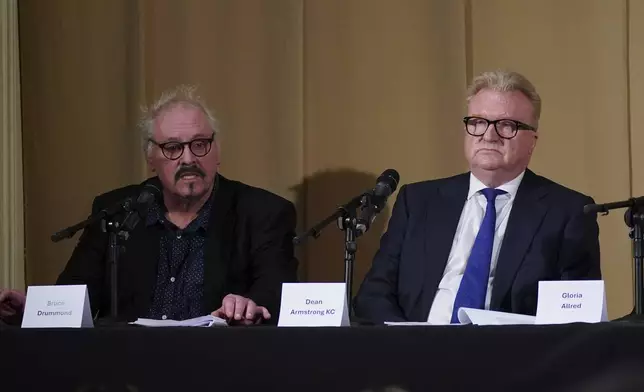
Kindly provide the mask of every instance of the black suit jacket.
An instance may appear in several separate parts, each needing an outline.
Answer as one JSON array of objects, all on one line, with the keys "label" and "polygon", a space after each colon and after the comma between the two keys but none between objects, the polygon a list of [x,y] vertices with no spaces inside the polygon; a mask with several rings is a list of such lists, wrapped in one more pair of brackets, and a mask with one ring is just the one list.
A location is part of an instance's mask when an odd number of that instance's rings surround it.
[{"label": "black suit jacket", "polygon": [[[204,254],[204,314],[208,314],[221,306],[222,297],[230,293],[242,295],[251,299],[261,306],[267,307],[272,316],[270,322],[276,323],[280,305],[281,283],[296,281],[297,264],[292,243],[295,234],[296,214],[292,203],[270,192],[219,176],[218,188],[214,196]],[[150,306],[156,282],[161,231],[148,229],[143,221],[138,224],[125,243],[125,252],[121,254],[118,265],[118,297],[119,314],[130,321],[144,316]],[[108,236],[98,224],[85,229],[67,265],[59,277],[57,284],[87,284],[93,315],[109,316],[110,304],[109,266],[106,260],[108,253]],[[140,185],[131,185],[96,197],[91,212],[96,213],[128,197],[136,196],[141,189]],[[154,178],[147,181],[159,181]]]},{"label": "black suit jacket", "polygon": [[[356,316],[375,322],[392,321],[426,321],[446,265],[462,210],[469,190],[469,172],[457,176],[403,186],[398,195],[386,233],[382,237],[379,249],[355,299]],[[583,205],[594,202],[592,198],[569,189],[527,170],[518,189],[499,254],[489,308],[494,310],[532,315],[536,314],[538,281],[545,280],[601,279],[600,264],[599,231],[595,215],[584,215]]]}]

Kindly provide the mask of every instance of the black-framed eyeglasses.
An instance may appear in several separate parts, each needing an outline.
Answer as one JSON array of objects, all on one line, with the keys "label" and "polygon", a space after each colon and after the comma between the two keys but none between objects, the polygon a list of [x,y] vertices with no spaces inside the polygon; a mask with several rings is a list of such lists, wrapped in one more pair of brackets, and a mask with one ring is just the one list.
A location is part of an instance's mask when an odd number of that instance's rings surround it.
[{"label": "black-framed eyeglasses", "polygon": [[166,158],[172,160],[177,160],[182,156],[186,146],[188,146],[192,154],[198,157],[202,157],[206,155],[210,152],[214,138],[214,135],[209,138],[199,138],[186,142],[182,142],[172,141],[163,143],[159,143],[152,139],[147,139],[153,144],[159,147]]},{"label": "black-framed eyeglasses", "polygon": [[519,130],[523,130],[536,131],[536,128],[527,124],[515,120],[507,119],[490,120],[480,117],[473,116],[463,117],[466,132],[473,136],[481,136],[485,134],[492,123],[496,132],[499,137],[505,139],[510,139],[514,138]]}]

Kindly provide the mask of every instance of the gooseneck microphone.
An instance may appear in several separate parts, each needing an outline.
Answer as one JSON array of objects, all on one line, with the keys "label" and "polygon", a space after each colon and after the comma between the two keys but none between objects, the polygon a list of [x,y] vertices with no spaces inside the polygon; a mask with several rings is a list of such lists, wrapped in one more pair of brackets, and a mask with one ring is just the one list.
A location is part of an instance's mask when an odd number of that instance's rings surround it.
[{"label": "gooseneck microphone", "polygon": [[400,178],[399,173],[393,169],[387,169],[377,179],[375,188],[371,191],[362,196],[362,206],[358,214],[356,224],[356,234],[361,235],[366,233],[377,216],[385,206],[388,198],[394,193],[397,188]]},{"label": "gooseneck microphone", "polygon": [[611,210],[614,209],[631,207],[636,205],[640,205],[644,204],[644,197],[634,197],[622,201],[612,202],[600,204],[588,204],[583,207],[583,211],[587,214],[592,213],[607,213]]},{"label": "gooseneck microphone", "polygon": [[318,238],[322,229],[335,220],[339,228],[345,233],[344,250],[345,255],[344,260],[345,265],[344,280],[346,284],[346,301],[350,316],[353,308],[352,304],[353,266],[357,249],[357,238],[367,232],[376,217],[385,207],[388,197],[394,193],[398,185],[400,178],[399,173],[393,169],[387,169],[377,178],[375,187],[353,198],[345,204],[339,207],[329,216],[293,240],[294,245],[300,245],[308,238]]},{"label": "gooseneck microphone", "polygon": [[127,215],[123,223],[126,227],[133,228],[139,221],[142,217],[146,216],[150,205],[155,200],[160,200],[162,196],[160,182],[148,181],[141,184],[141,189],[137,195],[126,198],[111,206],[100,211],[81,222],[54,233],[51,237],[52,242],[58,242],[65,239],[73,237],[75,233],[94,223],[111,218],[122,213],[126,213]]},{"label": "gooseneck microphone", "polygon": [[629,228],[628,235],[631,240],[632,246],[633,267],[634,283],[633,287],[634,293],[634,305],[633,312],[616,320],[640,322],[644,321],[644,196],[632,197],[625,200],[600,204],[588,204],[583,207],[584,214],[595,214],[600,213],[605,216],[612,210],[620,208],[626,208],[624,215],[624,221]]},{"label": "gooseneck microphone", "polygon": [[162,193],[159,185],[151,181],[144,183],[141,191],[136,199],[134,209],[143,214],[147,214],[147,210],[152,202],[156,200],[161,200]]},{"label": "gooseneck microphone", "polygon": [[50,237],[54,243],[73,236],[80,230],[100,222],[102,232],[107,233],[108,250],[106,259],[106,263],[109,267],[110,275],[109,281],[110,285],[110,320],[117,322],[120,316],[118,309],[118,261],[123,247],[122,240],[128,240],[130,234],[138,223],[147,215],[151,204],[157,198],[161,201],[161,184],[157,177],[145,181],[138,186],[137,192],[133,195],[122,200],[91,215],[83,221],[60,231]]},{"label": "gooseneck microphone", "polygon": [[124,210],[127,214],[121,224],[121,228],[126,238],[130,235],[128,233],[132,231],[140,221],[146,217],[149,211],[151,204],[156,200],[161,200],[161,194],[160,186],[150,181],[145,183],[144,184],[141,191],[136,199],[130,198],[126,203],[131,202],[132,204],[124,207]]}]

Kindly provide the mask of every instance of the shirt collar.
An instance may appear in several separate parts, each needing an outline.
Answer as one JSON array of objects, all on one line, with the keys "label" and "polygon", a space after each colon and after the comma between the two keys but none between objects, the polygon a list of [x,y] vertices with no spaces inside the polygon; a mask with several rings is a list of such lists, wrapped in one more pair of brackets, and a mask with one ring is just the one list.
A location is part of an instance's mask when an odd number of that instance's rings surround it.
[{"label": "shirt collar", "polygon": [[[513,199],[516,195],[520,184],[525,174],[525,170],[512,180],[496,188],[502,190],[506,192],[510,195],[510,199]],[[471,198],[476,194],[483,189],[488,187],[480,181],[471,171],[470,176],[469,190],[467,199],[469,200]]]}]

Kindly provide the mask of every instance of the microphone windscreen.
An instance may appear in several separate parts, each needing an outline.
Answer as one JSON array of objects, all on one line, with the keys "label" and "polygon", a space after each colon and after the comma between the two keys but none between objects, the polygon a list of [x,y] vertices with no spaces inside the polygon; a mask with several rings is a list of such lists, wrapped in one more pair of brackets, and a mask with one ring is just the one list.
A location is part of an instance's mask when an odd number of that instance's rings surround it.
[{"label": "microphone windscreen", "polygon": [[147,181],[143,185],[140,193],[137,199],[138,203],[146,204],[150,203],[155,200],[160,200],[162,195],[160,182],[157,177]]},{"label": "microphone windscreen", "polygon": [[[400,175],[396,170],[392,169],[387,169],[378,177],[376,187],[376,193],[378,194],[386,192],[388,196],[396,190],[400,179]],[[389,191],[385,191],[385,187],[389,187]]]}]

